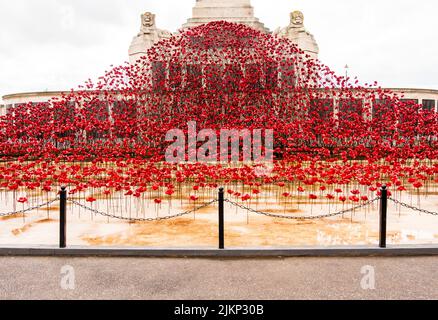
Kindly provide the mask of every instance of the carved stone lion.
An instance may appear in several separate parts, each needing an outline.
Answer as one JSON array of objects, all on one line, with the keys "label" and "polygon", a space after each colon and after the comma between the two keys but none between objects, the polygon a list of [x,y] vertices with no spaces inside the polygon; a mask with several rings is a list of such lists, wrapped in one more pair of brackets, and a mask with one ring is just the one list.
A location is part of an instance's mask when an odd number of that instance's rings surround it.
[{"label": "carved stone lion", "polygon": [[155,25],[155,14],[152,14],[151,12],[147,12],[142,15],[142,20],[141,18],[142,24],[142,30],[153,28]]},{"label": "carved stone lion", "polygon": [[290,14],[291,19],[291,23],[293,26],[300,27],[304,26],[304,14],[300,11],[295,11]]}]

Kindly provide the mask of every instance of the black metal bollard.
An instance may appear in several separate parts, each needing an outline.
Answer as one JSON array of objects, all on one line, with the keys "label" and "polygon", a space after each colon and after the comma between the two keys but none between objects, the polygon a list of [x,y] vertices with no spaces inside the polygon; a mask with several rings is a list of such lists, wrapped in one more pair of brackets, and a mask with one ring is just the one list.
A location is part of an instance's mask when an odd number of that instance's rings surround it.
[{"label": "black metal bollard", "polygon": [[67,192],[66,187],[62,187],[61,189],[60,196],[60,232],[59,247],[62,248],[66,248],[66,229],[67,219],[66,215],[67,199]]},{"label": "black metal bollard", "polygon": [[387,246],[386,242],[387,230],[387,212],[388,192],[387,187],[385,184],[381,189],[381,193],[380,214],[380,248],[386,248]]},{"label": "black metal bollard", "polygon": [[225,244],[224,225],[224,188],[220,188],[219,191],[219,239],[219,249],[222,250],[225,248]]}]

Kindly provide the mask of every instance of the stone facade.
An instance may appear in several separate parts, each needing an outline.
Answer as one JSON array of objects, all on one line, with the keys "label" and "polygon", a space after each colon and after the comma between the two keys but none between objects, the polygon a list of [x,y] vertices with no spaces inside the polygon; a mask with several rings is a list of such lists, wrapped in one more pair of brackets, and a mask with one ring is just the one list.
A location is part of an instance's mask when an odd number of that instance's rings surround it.
[{"label": "stone facade", "polygon": [[[184,29],[198,26],[215,21],[226,21],[240,24],[244,24],[259,31],[266,33],[271,33],[259,19],[254,16],[254,9],[251,5],[250,0],[197,0],[193,10],[192,17],[181,27]],[[129,51],[130,62],[134,63],[144,56],[149,48],[162,39],[171,36],[171,32],[157,29],[155,22],[155,15],[149,12],[142,15],[141,32],[134,38]],[[278,28],[274,34],[287,38],[294,43],[313,59],[318,59],[319,48],[313,35],[308,32],[304,26],[304,15],[299,11],[295,11],[290,14],[291,20],[289,26],[282,28]]]},{"label": "stone facade", "polygon": [[[14,106],[19,106],[28,103],[42,103],[49,102],[53,98],[59,98],[71,92],[35,92],[31,93],[23,93],[8,95],[3,97],[4,104],[0,104],[0,115],[5,115],[8,110],[12,110]],[[425,109],[438,112],[438,90],[423,89],[397,88],[390,88],[389,90],[400,96],[403,96],[403,100],[409,100],[415,103],[422,104],[426,106],[426,102],[433,103],[430,107],[425,107]],[[333,98],[333,106],[336,110],[340,102]],[[365,99],[368,103],[372,104],[371,99]]]}]

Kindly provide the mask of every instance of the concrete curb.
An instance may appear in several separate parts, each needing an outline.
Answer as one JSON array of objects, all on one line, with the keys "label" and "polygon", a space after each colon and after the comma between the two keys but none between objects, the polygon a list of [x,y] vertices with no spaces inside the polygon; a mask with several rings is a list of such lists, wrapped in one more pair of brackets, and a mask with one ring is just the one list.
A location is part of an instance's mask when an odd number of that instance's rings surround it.
[{"label": "concrete curb", "polygon": [[71,247],[64,249],[49,246],[29,247],[13,246],[15,247],[0,248],[0,256],[22,256],[67,257],[161,257],[177,258],[179,257],[202,258],[246,258],[291,257],[371,257],[369,256],[382,257],[411,256],[438,256],[438,246],[393,246],[383,249],[372,247],[340,247],[318,248],[311,247],[307,248],[275,249],[227,249],[223,250],[207,249],[171,249],[159,248],[155,249],[141,248],[112,248],[80,247]]}]

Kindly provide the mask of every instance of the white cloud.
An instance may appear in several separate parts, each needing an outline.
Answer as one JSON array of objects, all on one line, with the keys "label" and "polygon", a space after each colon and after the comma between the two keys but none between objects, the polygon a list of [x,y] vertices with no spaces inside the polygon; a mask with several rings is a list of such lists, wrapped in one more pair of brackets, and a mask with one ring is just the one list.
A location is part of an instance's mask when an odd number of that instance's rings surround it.
[{"label": "white cloud", "polygon": [[[176,31],[190,16],[195,0],[22,0],[8,1],[0,1],[0,95],[17,92],[65,89],[75,87],[86,79],[99,77],[111,64],[116,65],[128,60],[128,47],[133,36],[138,32],[141,12],[152,11],[157,14],[157,23],[160,28]],[[415,87],[438,88],[438,44],[436,32],[438,28],[438,2],[429,0],[334,0],[277,0],[273,1],[252,0],[256,15],[272,30],[288,24],[289,12],[298,9],[304,11],[306,28],[315,35],[321,50],[320,58],[335,71],[342,72],[345,64],[350,65],[350,73],[357,76],[364,82],[379,81],[382,85],[392,87]]]}]

